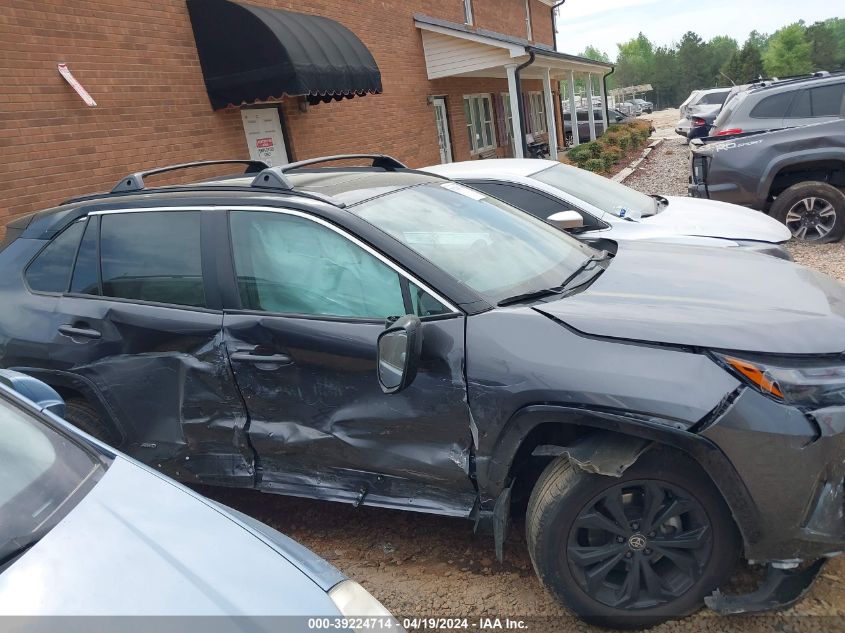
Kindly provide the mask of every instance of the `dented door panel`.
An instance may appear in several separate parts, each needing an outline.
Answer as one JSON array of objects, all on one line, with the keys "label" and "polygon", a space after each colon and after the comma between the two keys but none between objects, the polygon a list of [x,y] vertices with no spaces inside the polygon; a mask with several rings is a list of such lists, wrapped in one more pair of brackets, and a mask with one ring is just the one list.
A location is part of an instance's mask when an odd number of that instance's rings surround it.
[{"label": "dented door panel", "polygon": [[124,439],[121,450],[181,480],[227,485],[253,486],[253,455],[245,433],[247,421],[246,411],[235,386],[222,341],[222,313],[119,301],[64,296],[57,303],[59,322],[83,325],[100,333],[100,339],[71,338],[56,331],[51,345],[50,366],[55,371],[68,372],[88,382],[101,395]]},{"label": "dented door panel", "polygon": [[[461,316],[427,322],[424,326],[423,360],[415,381],[403,392],[391,395],[382,394],[376,376],[376,341],[384,323],[246,314],[224,315],[225,340],[239,388],[250,414],[249,437],[261,464],[260,487],[272,491],[321,498],[421,510],[461,516],[468,515],[476,495],[468,474],[471,437],[463,374],[464,320]],[[260,356],[256,362],[247,358],[250,353]]]}]

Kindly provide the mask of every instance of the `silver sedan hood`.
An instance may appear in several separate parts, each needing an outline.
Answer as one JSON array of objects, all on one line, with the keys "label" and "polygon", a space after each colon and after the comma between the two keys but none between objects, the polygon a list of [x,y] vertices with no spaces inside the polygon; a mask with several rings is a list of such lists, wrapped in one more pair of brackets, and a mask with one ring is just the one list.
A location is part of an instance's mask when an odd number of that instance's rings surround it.
[{"label": "silver sedan hood", "polygon": [[227,510],[125,458],[117,457],[99,483],[55,528],[0,576],[0,615],[50,616],[55,615],[227,615],[306,615],[339,613],[319,581],[303,571],[302,552],[306,552],[305,565],[315,564],[329,582],[345,579],[336,569],[294,543],[292,549],[286,550],[286,538],[270,529],[264,535],[249,528]]},{"label": "silver sedan hood", "polygon": [[827,276],[791,262],[738,250],[627,241],[619,243],[619,251],[605,272],[585,291],[567,298],[538,305],[537,310],[587,334],[656,343],[783,354],[812,354],[841,353],[845,348],[845,285]]}]

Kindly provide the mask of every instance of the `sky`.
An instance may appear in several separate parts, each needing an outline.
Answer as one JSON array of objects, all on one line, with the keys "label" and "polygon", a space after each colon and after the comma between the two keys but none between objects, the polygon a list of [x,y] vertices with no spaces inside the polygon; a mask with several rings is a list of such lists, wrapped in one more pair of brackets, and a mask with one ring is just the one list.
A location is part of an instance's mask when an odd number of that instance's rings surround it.
[{"label": "sky", "polygon": [[634,38],[641,30],[655,45],[671,45],[690,29],[706,40],[718,35],[729,35],[742,44],[751,30],[770,33],[785,25],[803,19],[807,24],[831,17],[845,17],[845,7],[837,0],[709,0],[697,3],[681,0],[568,0],[558,11],[558,49],[566,53],[579,54],[590,44],[607,53],[613,61],[618,51],[616,44]]}]

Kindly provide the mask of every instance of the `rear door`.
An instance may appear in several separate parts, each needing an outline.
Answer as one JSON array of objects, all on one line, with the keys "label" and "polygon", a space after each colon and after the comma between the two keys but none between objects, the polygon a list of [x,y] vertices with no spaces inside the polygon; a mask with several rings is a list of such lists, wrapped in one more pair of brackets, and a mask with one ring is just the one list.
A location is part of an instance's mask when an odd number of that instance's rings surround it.
[{"label": "rear door", "polygon": [[182,480],[248,486],[253,484],[253,455],[245,435],[246,413],[229,368],[222,340],[222,313],[213,273],[214,246],[207,230],[210,211],[190,210],[138,211],[96,213],[87,219],[68,289],[56,302],[49,371],[68,377],[96,395],[105,411],[112,417],[121,438],[120,448],[138,459]]},{"label": "rear door", "polygon": [[[231,308],[224,315],[225,340],[234,374],[250,415],[249,436],[260,463],[260,487],[279,492],[360,503],[410,508],[461,516],[469,514],[476,495],[469,474],[471,436],[464,375],[464,315],[339,227],[297,211],[267,210],[231,210],[230,215],[233,261]],[[423,322],[423,361],[416,379],[406,390],[394,395],[384,395],[376,378],[376,341],[389,319],[408,313],[418,314]]]}]

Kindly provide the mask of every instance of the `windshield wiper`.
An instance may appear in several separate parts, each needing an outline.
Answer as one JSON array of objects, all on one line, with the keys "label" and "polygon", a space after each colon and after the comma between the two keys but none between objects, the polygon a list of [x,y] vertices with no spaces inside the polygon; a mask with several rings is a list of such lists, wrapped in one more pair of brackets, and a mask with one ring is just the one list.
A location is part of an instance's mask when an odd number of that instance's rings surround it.
[{"label": "windshield wiper", "polygon": [[553,295],[558,295],[562,293],[562,289],[558,288],[550,288],[521,294],[506,298],[497,303],[497,307],[505,307],[514,304],[542,298]]},{"label": "windshield wiper", "polygon": [[613,256],[609,252],[603,250],[596,254],[587,258],[560,286],[534,291],[513,296],[502,300],[497,303],[497,307],[505,307],[514,304],[543,298],[554,295],[561,295],[568,289],[567,286],[594,264],[605,261]]},{"label": "windshield wiper", "polygon": [[607,251],[603,250],[598,253],[586,259],[561,285],[558,289],[562,292],[566,290],[569,284],[586,271],[593,265],[608,260],[612,255]]},{"label": "windshield wiper", "polygon": [[1,573],[25,553],[40,541],[41,535],[37,535],[25,540],[20,543],[10,551],[5,553],[0,556],[0,573]]}]

